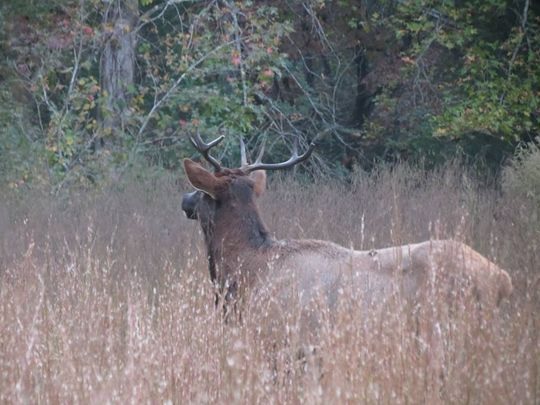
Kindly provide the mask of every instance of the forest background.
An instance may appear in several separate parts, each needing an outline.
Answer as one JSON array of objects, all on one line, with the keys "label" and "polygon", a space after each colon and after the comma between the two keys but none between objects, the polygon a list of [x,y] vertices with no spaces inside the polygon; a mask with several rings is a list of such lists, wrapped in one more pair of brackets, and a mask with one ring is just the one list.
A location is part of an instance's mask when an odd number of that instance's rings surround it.
[{"label": "forest background", "polygon": [[127,176],[147,177],[178,169],[181,158],[194,155],[188,135],[198,131],[206,138],[227,135],[220,157],[228,166],[238,165],[239,139],[243,136],[252,152],[266,145],[265,161],[277,161],[287,158],[294,142],[304,147],[315,138],[319,146],[307,170],[314,174],[329,173],[345,177],[353,170],[370,170],[379,162],[410,161],[429,169],[458,156],[480,173],[499,174],[515,152],[514,168],[534,159],[540,123],[540,4],[526,0],[429,1],[425,0],[299,1],[67,0],[3,1],[0,10],[0,140],[0,180],[2,189],[21,190],[34,187],[58,190],[115,182]]}]

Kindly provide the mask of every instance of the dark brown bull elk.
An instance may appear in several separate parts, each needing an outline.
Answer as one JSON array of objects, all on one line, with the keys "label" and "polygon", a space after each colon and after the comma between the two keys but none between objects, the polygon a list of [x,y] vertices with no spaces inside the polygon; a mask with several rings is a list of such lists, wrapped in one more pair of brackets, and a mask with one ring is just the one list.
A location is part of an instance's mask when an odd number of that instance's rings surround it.
[{"label": "dark brown bull elk", "polygon": [[324,298],[330,307],[335,306],[343,285],[352,290],[360,303],[384,300],[397,291],[407,302],[416,302],[436,283],[444,293],[440,296],[450,300],[457,285],[470,289],[483,306],[495,307],[501,298],[508,297],[512,290],[511,279],[506,272],[467,245],[453,240],[434,240],[371,251],[355,251],[327,241],[315,240],[276,240],[271,235],[259,214],[255,198],[265,192],[266,171],[291,167],[307,159],[314,149],[314,143],[301,155],[295,147],[291,158],[284,163],[270,164],[261,162],[262,152],[253,164],[247,164],[245,148],[242,142],[242,166],[232,169],[224,168],[208,151],[221,141],[222,137],[205,144],[198,134],[191,141],[216,171],[212,173],[190,159],[184,159],[184,168],[189,181],[198,190],[183,195],[182,208],[188,218],[200,220],[208,252],[210,276],[227,300],[240,300],[249,295],[258,294],[270,285],[276,285],[277,291],[271,298],[282,302],[282,308],[287,308],[290,300],[303,304],[316,296]]}]

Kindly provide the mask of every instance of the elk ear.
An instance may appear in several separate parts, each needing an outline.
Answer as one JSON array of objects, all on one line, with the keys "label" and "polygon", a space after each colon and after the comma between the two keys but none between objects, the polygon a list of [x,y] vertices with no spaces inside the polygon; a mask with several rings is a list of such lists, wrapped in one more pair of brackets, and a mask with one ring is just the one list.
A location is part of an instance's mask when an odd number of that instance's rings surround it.
[{"label": "elk ear", "polygon": [[214,199],[216,199],[216,192],[218,187],[219,181],[215,176],[215,175],[208,171],[197,163],[189,159],[184,159],[183,161],[184,169],[189,181],[193,187],[207,194]]},{"label": "elk ear", "polygon": [[263,170],[255,170],[257,171],[253,171],[250,175],[250,177],[254,182],[254,191],[256,196],[259,197],[263,194],[266,188],[266,172]]}]

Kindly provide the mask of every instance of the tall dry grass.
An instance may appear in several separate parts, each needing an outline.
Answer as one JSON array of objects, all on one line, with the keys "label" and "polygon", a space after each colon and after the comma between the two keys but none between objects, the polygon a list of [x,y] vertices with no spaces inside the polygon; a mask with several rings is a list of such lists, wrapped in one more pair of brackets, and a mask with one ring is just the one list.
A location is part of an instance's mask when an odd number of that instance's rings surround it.
[{"label": "tall dry grass", "polygon": [[[198,224],[183,218],[178,204],[184,187],[166,181],[149,185],[135,185],[101,194],[83,193],[59,200],[36,195],[20,198],[0,197],[0,403],[415,403],[532,404],[540,402],[539,287],[539,225],[523,215],[525,202],[479,185],[455,166],[430,174],[403,166],[394,170],[384,169],[370,175],[360,174],[348,185],[325,181],[303,186],[289,179],[275,179],[260,203],[263,217],[277,237],[329,239],[361,250],[434,238],[453,237],[466,242],[510,272],[517,290],[495,315],[474,323],[466,311],[457,311],[452,318],[441,319],[442,343],[437,349],[443,362],[444,376],[434,376],[427,351],[417,339],[405,308],[389,307],[383,317],[368,317],[351,302],[342,307],[333,322],[324,323],[315,355],[299,358],[296,344],[275,347],[271,356],[256,329],[269,320],[250,312],[242,323],[226,323],[214,306],[214,293],[207,274],[205,251]],[[284,331],[290,343],[302,340],[293,327]]]}]

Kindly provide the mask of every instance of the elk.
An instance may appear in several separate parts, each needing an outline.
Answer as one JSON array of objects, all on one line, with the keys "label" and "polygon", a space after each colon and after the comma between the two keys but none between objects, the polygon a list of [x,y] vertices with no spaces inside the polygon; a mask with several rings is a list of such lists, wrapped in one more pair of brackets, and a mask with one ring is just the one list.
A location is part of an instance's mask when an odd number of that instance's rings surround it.
[{"label": "elk", "polygon": [[[259,296],[279,303],[276,314],[287,310],[293,302],[307,306],[311,300],[321,300],[330,308],[336,307],[344,290],[349,291],[360,306],[379,303],[396,294],[409,303],[421,302],[429,291],[437,290],[439,299],[452,300],[459,291],[466,290],[485,308],[495,308],[501,299],[509,296],[512,290],[511,278],[506,272],[466,244],[452,240],[435,240],[368,251],[358,251],[346,248],[329,241],[309,239],[293,240],[278,240],[272,237],[259,212],[255,199],[265,191],[267,170],[279,170],[291,167],[308,159],[315,146],[313,142],[301,156],[296,146],[290,159],[282,163],[261,163],[262,151],[254,163],[247,164],[245,145],[241,142],[241,167],[231,169],[222,167],[219,161],[210,155],[210,149],[223,140],[222,136],[206,144],[197,133],[191,140],[195,147],[214,168],[213,173],[188,158],[182,162],[189,182],[197,190],[183,195],[182,208],[187,218],[200,221],[207,249],[210,276],[226,304],[257,300]],[[302,326],[307,333],[312,333],[318,321],[312,311],[304,316]]]}]

